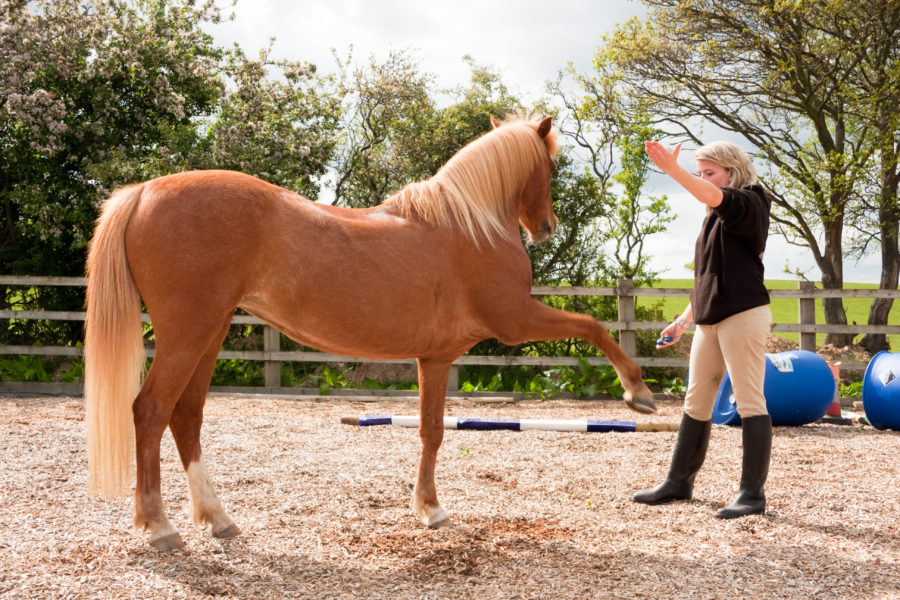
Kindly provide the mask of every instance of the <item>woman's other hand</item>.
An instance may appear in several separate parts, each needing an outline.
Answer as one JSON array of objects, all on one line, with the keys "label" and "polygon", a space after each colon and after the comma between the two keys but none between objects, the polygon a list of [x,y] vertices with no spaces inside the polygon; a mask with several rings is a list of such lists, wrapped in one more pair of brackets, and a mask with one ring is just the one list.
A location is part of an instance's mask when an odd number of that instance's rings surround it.
[{"label": "woman's other hand", "polygon": [[678,342],[687,327],[687,323],[676,316],[676,320],[661,331],[660,337],[657,341],[656,345],[656,349],[665,348]]}]

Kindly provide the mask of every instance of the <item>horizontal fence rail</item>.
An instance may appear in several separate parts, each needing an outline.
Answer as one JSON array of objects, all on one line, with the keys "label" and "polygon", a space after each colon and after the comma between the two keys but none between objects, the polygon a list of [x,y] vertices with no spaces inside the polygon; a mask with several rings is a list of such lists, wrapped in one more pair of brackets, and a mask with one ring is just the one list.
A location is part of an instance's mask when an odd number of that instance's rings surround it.
[{"label": "horizontal fence rail", "polygon": [[[635,298],[689,297],[691,290],[686,288],[650,288],[634,287],[631,280],[619,280],[616,286],[596,287],[534,286],[531,294],[535,296],[613,296],[617,298],[618,310],[617,321],[600,321],[606,328],[618,332],[620,345],[639,366],[688,368],[688,358],[637,356],[636,333],[643,330],[662,330],[671,321],[640,321],[635,319]],[[815,288],[813,282],[798,282],[798,290],[769,290],[771,298],[798,299],[798,323],[774,323],[772,332],[799,333],[799,349],[816,351],[816,333],[882,333],[888,335],[900,334],[900,326],[842,325],[816,324],[815,319],[815,300],[822,298],[900,298],[900,290],[858,289],[826,290]],[[263,351],[221,350],[218,359],[236,359],[265,362],[265,387],[253,389],[268,393],[291,392],[297,389],[281,387],[280,372],[281,362],[350,363],[414,364],[416,359],[369,359],[312,351],[281,351],[279,332],[253,315],[234,315],[232,324],[263,325]],[[536,356],[494,356],[464,355],[454,361],[447,389],[458,390],[458,367],[464,365],[510,366],[577,366],[582,359],[578,357]],[[0,276],[0,285],[15,286],[59,286],[86,287],[87,278],[77,277]],[[0,345],[0,355],[83,356],[83,348],[67,346]],[[70,321],[85,321],[85,311],[43,311],[2,309],[0,319],[28,319]],[[0,392],[22,392],[55,389],[60,393],[80,393],[80,384],[42,384],[23,382],[0,382]],[[867,363],[859,361],[845,361],[840,368],[846,371],[862,371]],[[585,357],[590,365],[610,365],[606,357]],[[149,347],[145,354],[151,359],[156,352]],[[151,322],[146,313],[142,315],[143,322]],[[226,391],[236,388],[219,388]]]}]

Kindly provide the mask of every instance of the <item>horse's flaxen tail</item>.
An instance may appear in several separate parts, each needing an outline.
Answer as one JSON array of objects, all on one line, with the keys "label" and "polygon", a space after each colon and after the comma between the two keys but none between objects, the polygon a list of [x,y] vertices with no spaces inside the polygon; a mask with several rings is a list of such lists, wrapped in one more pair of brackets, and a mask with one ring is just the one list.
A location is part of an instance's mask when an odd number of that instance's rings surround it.
[{"label": "horse's flaxen tail", "polygon": [[130,491],[134,462],[134,430],[132,405],[138,392],[145,364],[142,331],[140,297],[130,271],[125,249],[125,230],[143,190],[143,183],[118,190],[105,203],[91,242],[87,262],[88,283],[85,346],[85,399],[88,447],[89,490],[91,494],[111,497],[125,495]]}]

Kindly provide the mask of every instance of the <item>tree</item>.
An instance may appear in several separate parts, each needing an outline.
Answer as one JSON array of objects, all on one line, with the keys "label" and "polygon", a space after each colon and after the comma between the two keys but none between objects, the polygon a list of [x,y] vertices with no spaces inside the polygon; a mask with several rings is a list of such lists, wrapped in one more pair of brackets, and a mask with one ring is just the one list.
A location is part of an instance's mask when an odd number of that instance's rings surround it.
[{"label": "tree", "polygon": [[[591,77],[578,74],[570,64],[567,71],[579,88],[579,95],[574,95],[563,84],[563,73],[548,87],[565,108],[565,118],[560,125],[562,130],[580,152],[579,160],[586,164],[585,177],[592,178],[596,194],[593,204],[603,208],[595,215],[598,245],[611,249],[599,263],[599,278],[608,281],[625,278],[648,283],[659,275],[648,268],[652,257],[644,253],[644,243],[647,237],[664,230],[666,225],[673,220],[666,198],[650,197],[648,202],[642,201],[642,189],[646,181],[650,162],[643,149],[644,141],[658,136],[658,131],[650,125],[650,116],[644,108],[622,96],[618,77],[612,73]],[[619,195],[613,189],[614,183],[622,187]]]},{"label": "tree", "polygon": [[333,93],[331,79],[318,77],[315,65],[300,61],[273,61],[268,58],[271,48],[262,50],[258,60],[249,60],[239,47],[227,52],[222,74],[232,82],[221,99],[200,144],[190,154],[194,167],[231,169],[247,173],[292,190],[314,200],[318,198],[321,178],[324,174],[338,139],[337,129],[341,110],[339,96]]},{"label": "tree", "polygon": [[430,174],[436,172],[439,167],[470,141],[491,130],[490,116],[501,119],[510,115],[524,115],[528,112],[523,105],[521,100],[512,93],[503,81],[500,73],[494,68],[488,65],[478,64],[473,57],[467,55],[462,58],[470,70],[470,78],[467,86],[459,86],[455,89],[442,91],[438,94],[448,99],[447,106],[440,108],[430,138],[434,140],[434,147],[442,150],[433,153],[435,161],[431,166]]},{"label": "tree", "polygon": [[[352,66],[352,55],[340,63],[342,75],[338,95],[344,99],[343,137],[331,165],[335,174],[335,203],[350,206],[371,206],[379,203],[408,183],[429,178],[463,146],[491,129],[490,117],[524,112],[520,101],[511,95],[498,74],[489,67],[477,65],[471,57],[463,57],[471,69],[470,85],[442,91],[436,88],[432,74],[422,72],[420,64],[411,50],[393,50],[384,61],[379,63],[371,56],[365,68]],[[441,95],[450,103],[441,109],[435,99]]]},{"label": "tree", "polygon": [[211,7],[193,8],[190,2],[147,1],[131,3],[113,1],[43,0],[5,5],[0,9],[0,192],[4,218],[0,248],[4,273],[82,275],[83,254],[92,230],[98,200],[117,182],[104,177],[112,171],[127,181],[140,170],[141,159],[156,155],[167,140],[190,127],[192,116],[210,111],[221,90],[213,68],[221,54],[198,26],[199,21],[219,18]]},{"label": "tree", "polygon": [[420,72],[418,63],[408,50],[393,50],[382,64],[370,56],[367,68],[352,66],[352,53],[340,63],[341,73],[337,94],[344,102],[341,130],[343,134],[331,164],[334,175],[334,204],[356,207],[372,206],[380,203],[407,183],[430,176],[436,159],[426,156],[423,161],[423,145],[418,142],[426,139],[425,132],[432,129],[436,111],[431,95],[433,76]]},{"label": "tree", "polygon": [[[900,32],[900,6],[894,0],[879,0],[864,4],[835,0],[801,3],[760,0],[644,0],[651,9],[648,22],[631,21],[611,34],[594,61],[599,72],[616,72],[626,93],[647,102],[659,125],[674,135],[701,142],[696,126],[703,121],[742,135],[772,167],[765,182],[773,199],[773,223],[789,242],[809,247],[821,272],[823,288],[842,288],[845,214],[860,199],[863,181],[876,159],[887,165],[896,165],[898,71],[896,57]],[[823,299],[827,323],[846,324],[841,299]],[[882,285],[897,287],[896,261],[890,259],[883,267]],[[825,341],[842,345],[852,342],[852,334],[830,334]],[[891,144],[877,132],[886,128]],[[880,319],[885,313],[879,312],[871,318]]]},{"label": "tree", "polygon": [[[10,274],[83,275],[86,249],[102,199],[117,186],[191,168],[238,168],[314,197],[328,157],[333,148],[339,107],[334,94],[308,64],[286,61],[271,63],[265,50],[258,61],[247,60],[239,49],[224,52],[200,26],[221,17],[213,2],[185,0],[38,0],[0,5],[0,271]],[[40,288],[25,294],[7,289],[2,302],[55,310],[78,310],[84,305],[80,289]],[[50,326],[37,321],[17,321],[5,334],[24,344],[36,339],[76,342],[81,337],[81,324],[59,324],[55,333],[38,335],[39,329]],[[270,79],[269,67],[280,68],[281,79]]]},{"label": "tree", "polygon": [[[860,64],[859,84],[863,98],[861,120],[870,122],[873,126],[869,131],[874,149],[872,165],[864,177],[859,210],[853,214],[850,222],[858,228],[861,234],[856,240],[859,253],[867,252],[869,240],[880,246],[882,267],[879,285],[880,289],[896,290],[900,276],[900,196],[898,188],[900,181],[900,114],[897,109],[900,104],[900,70],[898,34],[900,15],[897,2],[889,3],[878,3],[870,8],[875,26],[868,28],[867,52]],[[886,324],[894,301],[889,298],[875,299],[871,305],[868,324]],[[866,334],[860,344],[872,353],[887,347],[885,334]],[[835,32],[840,36],[847,33]]]},{"label": "tree", "polygon": [[650,256],[644,253],[644,243],[649,236],[666,230],[666,226],[674,219],[665,196],[648,198],[649,202],[642,203],[642,189],[646,181],[651,162],[644,149],[645,140],[659,138],[659,132],[648,126],[649,116],[639,112],[635,117],[635,121],[625,125],[623,135],[615,142],[620,154],[620,170],[611,178],[624,189],[618,197],[613,195],[613,209],[605,218],[607,234],[615,246],[612,276],[640,281],[650,281],[658,277],[658,273],[650,270]]}]

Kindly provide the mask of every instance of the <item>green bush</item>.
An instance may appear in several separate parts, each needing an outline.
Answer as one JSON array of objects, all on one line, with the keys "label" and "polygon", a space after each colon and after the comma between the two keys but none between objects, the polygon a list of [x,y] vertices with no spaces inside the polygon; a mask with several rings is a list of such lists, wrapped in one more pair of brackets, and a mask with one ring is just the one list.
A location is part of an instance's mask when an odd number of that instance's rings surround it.
[{"label": "green bush", "polygon": [[618,376],[612,366],[603,365],[593,366],[583,358],[579,358],[577,367],[564,366],[551,369],[545,373],[549,377],[560,382],[561,391],[571,392],[576,398],[589,397],[604,394],[620,397],[625,393]]},{"label": "green bush", "polygon": [[257,361],[250,361],[235,359],[217,360],[212,378],[211,385],[216,386],[262,386],[264,383],[264,363]]},{"label": "green bush", "polygon": [[863,381],[856,381],[849,384],[840,383],[840,397],[862,399],[862,393]]},{"label": "green bush", "polygon": [[51,376],[48,372],[43,357],[36,355],[13,355],[0,360],[0,380],[5,381],[30,382],[51,382]]}]

